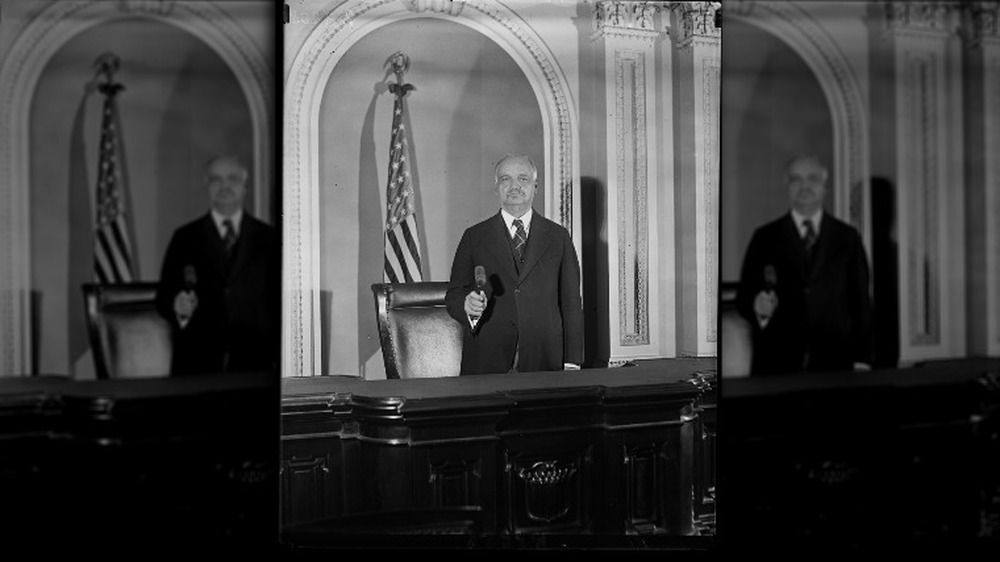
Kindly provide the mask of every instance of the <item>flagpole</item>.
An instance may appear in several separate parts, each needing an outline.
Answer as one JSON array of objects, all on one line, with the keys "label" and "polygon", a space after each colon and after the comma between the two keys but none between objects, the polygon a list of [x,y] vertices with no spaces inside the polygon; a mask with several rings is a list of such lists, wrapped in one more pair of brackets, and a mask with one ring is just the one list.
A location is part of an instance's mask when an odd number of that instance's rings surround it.
[{"label": "flagpole", "polygon": [[408,92],[415,89],[414,85],[405,83],[403,76],[409,68],[409,59],[402,51],[397,51],[386,60],[384,66],[391,67],[396,77],[396,82],[388,85],[389,91],[394,95],[392,129],[389,154],[388,182],[386,189],[386,212],[383,279],[386,283],[419,282],[423,280],[416,217],[414,185],[410,174],[409,151],[404,118],[404,99]]},{"label": "flagpole", "polygon": [[95,249],[95,255],[101,254],[95,261],[95,273],[99,271],[111,282],[133,282],[139,278],[138,250],[135,246],[136,239],[128,183],[123,137],[115,97],[126,87],[115,81],[115,73],[121,68],[120,60],[114,53],[104,52],[94,62],[96,89],[105,96],[102,123],[100,155],[98,167],[98,208]]}]

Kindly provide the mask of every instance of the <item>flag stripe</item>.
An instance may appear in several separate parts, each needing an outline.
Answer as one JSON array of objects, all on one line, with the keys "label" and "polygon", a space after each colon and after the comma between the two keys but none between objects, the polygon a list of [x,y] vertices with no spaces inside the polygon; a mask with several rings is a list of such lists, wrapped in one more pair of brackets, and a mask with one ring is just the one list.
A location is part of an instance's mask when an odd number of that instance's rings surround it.
[{"label": "flag stripe", "polygon": [[387,260],[386,259],[384,271],[387,281],[391,283],[398,283],[398,278]]},{"label": "flag stripe", "polygon": [[123,271],[132,272],[132,263],[130,257],[130,249],[126,238],[123,234],[123,226],[121,217],[110,226],[111,234],[115,243],[116,252],[116,256],[124,266]]},{"label": "flag stripe", "polygon": [[103,234],[99,232],[97,238],[97,248],[95,254],[95,260],[98,272],[103,275],[107,282],[115,282],[120,278],[113,262],[110,257],[110,250]]},{"label": "flag stripe", "polygon": [[108,270],[112,275],[113,279],[118,282],[124,282],[131,281],[131,275],[127,263],[124,259],[120,248],[114,245],[109,242],[110,237],[107,233],[103,233],[101,237],[101,243],[106,252],[105,259],[110,266]]},{"label": "flag stripe", "polygon": [[128,198],[124,156],[124,149],[115,98],[117,91],[113,85],[105,94],[101,126],[97,186],[97,223],[94,240],[94,275],[100,283],[118,283],[135,281],[135,262],[133,251],[132,236],[126,202]]},{"label": "flag stripe", "polygon": [[393,112],[386,194],[386,217],[384,229],[384,253],[385,257],[384,280],[388,282],[413,282],[422,280],[418,233],[415,212],[415,193],[409,169],[409,148],[406,136],[403,99],[408,88],[391,88],[395,95]]},{"label": "flag stripe", "polygon": [[112,264],[115,277],[118,281],[131,281],[130,268],[127,257],[115,239],[117,238],[116,233],[113,227],[106,227],[99,233],[102,248],[106,254],[106,259]]},{"label": "flag stripe", "polygon": [[[385,250],[385,254],[386,270],[392,272],[392,277],[391,282],[400,282],[404,277],[402,271],[403,267],[398,260],[397,255],[393,250],[391,241],[387,240],[387,244]],[[387,236],[391,236],[390,232]]]},{"label": "flag stripe", "polygon": [[412,278],[407,267],[405,267],[406,260],[404,256],[395,232],[391,231],[388,236],[388,240],[391,246],[396,262],[402,266],[401,268],[402,275],[407,283],[412,282]]},{"label": "flag stripe", "polygon": [[421,267],[419,254],[414,233],[411,233],[411,223],[414,232],[416,228],[415,218],[413,215],[409,215],[405,221],[401,223],[401,230],[406,243],[407,248],[409,251],[409,256],[415,265],[415,271],[420,271]]}]

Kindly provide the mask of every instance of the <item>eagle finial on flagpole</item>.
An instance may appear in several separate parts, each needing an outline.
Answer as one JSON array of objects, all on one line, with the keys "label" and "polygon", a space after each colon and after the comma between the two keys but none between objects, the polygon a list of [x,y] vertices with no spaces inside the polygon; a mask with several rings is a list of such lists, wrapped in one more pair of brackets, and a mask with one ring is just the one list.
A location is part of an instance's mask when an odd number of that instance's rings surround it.
[{"label": "eagle finial on flagpole", "polygon": [[391,66],[396,78],[396,83],[389,86],[390,91],[399,96],[405,96],[408,91],[416,89],[412,84],[404,84],[403,75],[409,70],[410,62],[409,57],[401,51],[397,51],[388,57],[384,65],[386,68]]},{"label": "eagle finial on flagpole", "polygon": [[94,64],[96,71],[94,82],[95,84],[102,75],[105,81],[96,87],[103,93],[113,95],[124,89],[124,86],[115,82],[114,75],[120,68],[120,59],[113,53],[109,52],[105,52],[98,57]]}]

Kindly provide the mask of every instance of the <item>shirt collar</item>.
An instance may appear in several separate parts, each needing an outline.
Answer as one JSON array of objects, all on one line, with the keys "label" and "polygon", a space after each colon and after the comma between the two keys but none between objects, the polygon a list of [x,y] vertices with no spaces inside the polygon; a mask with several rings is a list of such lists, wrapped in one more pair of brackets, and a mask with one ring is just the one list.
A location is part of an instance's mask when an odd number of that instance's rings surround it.
[{"label": "shirt collar", "polygon": [[224,236],[225,228],[222,222],[227,218],[229,218],[233,224],[234,234],[238,236],[241,230],[241,225],[243,214],[243,210],[239,209],[230,217],[226,217],[212,208],[211,213],[212,217],[220,236]]},{"label": "shirt collar", "polygon": [[[516,217],[515,217],[504,209],[501,209],[501,214],[507,228],[508,232],[513,233],[515,230],[512,224]],[[528,235],[533,214],[533,209],[529,208],[522,217],[519,217],[523,224],[526,236]]]},{"label": "shirt collar", "polygon": [[803,221],[808,218],[812,221],[814,229],[817,235],[819,233],[824,213],[822,209],[819,209],[816,213],[809,217],[805,216],[792,208],[791,212],[793,219],[800,234],[804,233]]}]

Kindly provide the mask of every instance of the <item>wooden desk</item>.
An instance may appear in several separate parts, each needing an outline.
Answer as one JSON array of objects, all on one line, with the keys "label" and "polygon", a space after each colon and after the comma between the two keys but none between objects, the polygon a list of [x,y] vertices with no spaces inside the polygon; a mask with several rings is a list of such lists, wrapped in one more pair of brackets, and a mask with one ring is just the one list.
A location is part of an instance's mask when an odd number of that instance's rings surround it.
[{"label": "wooden desk", "polygon": [[232,374],[181,378],[77,382],[60,377],[0,379],[0,492],[4,537],[40,548],[90,544],[104,548],[138,544],[154,549],[164,546],[213,544],[273,546],[277,541],[277,459],[279,386],[277,376],[266,374]]},{"label": "wooden desk", "polygon": [[365,512],[465,506],[479,508],[481,533],[496,536],[521,536],[538,534],[691,535],[707,530],[698,524],[711,521],[712,466],[714,425],[707,431],[701,418],[714,414],[715,359],[680,359],[643,362],[635,367],[434,379],[362,381],[347,376],[283,380],[281,482],[283,528]]},{"label": "wooden desk", "polygon": [[808,540],[813,549],[823,540],[841,546],[887,540],[901,546],[920,538],[966,544],[980,537],[1000,536],[1000,387],[1000,359],[931,362],[919,367],[856,373],[837,373],[722,380],[719,388],[726,418],[722,444],[718,534],[726,545],[755,544],[771,550],[776,543]]}]

